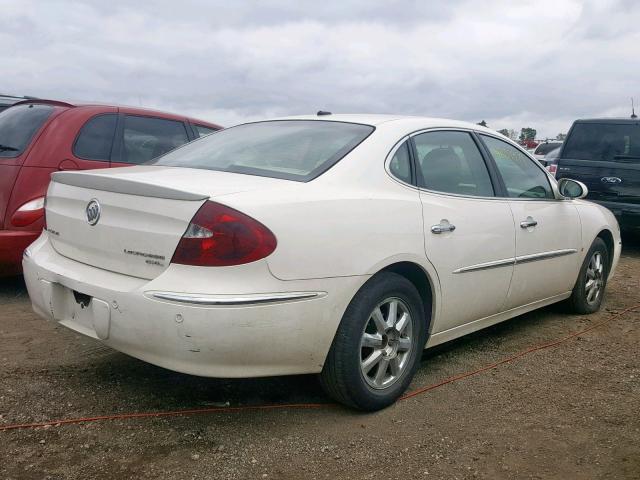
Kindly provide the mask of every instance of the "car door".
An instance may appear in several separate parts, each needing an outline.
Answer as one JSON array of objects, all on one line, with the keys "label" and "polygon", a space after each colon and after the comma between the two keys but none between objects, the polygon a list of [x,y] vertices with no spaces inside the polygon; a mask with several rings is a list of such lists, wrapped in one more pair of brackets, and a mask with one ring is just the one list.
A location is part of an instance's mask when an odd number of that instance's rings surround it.
[{"label": "car door", "polygon": [[448,330],[502,311],[510,284],[515,253],[514,224],[508,200],[496,197],[496,173],[490,171],[478,145],[478,139],[469,131],[437,130],[419,133],[412,136],[417,178],[423,210],[426,255],[437,271],[442,293],[440,316],[433,333]]},{"label": "car door", "polygon": [[581,228],[579,216],[573,201],[556,199],[549,177],[540,165],[515,146],[496,137],[482,134],[480,136],[492,159],[500,176],[504,195],[508,197],[516,227],[516,261],[506,306],[507,310],[534,302],[550,298],[571,291],[575,282],[580,260]]}]

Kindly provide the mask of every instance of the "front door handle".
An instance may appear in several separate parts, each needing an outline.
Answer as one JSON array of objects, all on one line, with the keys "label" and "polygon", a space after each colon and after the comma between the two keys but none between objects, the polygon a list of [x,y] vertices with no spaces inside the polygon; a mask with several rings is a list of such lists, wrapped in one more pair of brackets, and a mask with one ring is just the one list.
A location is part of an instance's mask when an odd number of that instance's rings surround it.
[{"label": "front door handle", "polygon": [[456,229],[455,225],[449,223],[448,220],[444,219],[438,224],[434,225],[431,226],[431,232],[435,234],[440,234],[444,232],[452,232]]},{"label": "front door handle", "polygon": [[520,223],[520,227],[524,229],[537,226],[538,221],[534,220],[531,216],[528,216],[525,220]]}]

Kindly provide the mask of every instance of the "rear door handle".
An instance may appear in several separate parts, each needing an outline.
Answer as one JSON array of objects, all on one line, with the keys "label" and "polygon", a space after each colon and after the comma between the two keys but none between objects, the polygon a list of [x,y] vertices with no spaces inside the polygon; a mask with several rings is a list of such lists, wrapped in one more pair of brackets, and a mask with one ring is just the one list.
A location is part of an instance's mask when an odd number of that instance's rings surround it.
[{"label": "rear door handle", "polygon": [[444,232],[452,232],[456,229],[455,225],[451,224],[445,219],[443,219],[439,224],[433,225],[431,227],[431,232],[435,234],[440,234]]},{"label": "rear door handle", "polygon": [[520,227],[524,229],[537,226],[537,224],[538,222],[531,217],[530,216],[520,223]]}]

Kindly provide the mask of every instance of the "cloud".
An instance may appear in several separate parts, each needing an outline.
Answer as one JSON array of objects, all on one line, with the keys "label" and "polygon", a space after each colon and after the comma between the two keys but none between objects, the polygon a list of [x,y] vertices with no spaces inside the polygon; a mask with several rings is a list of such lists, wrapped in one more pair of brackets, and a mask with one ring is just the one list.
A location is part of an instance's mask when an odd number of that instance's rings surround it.
[{"label": "cloud", "polygon": [[492,128],[533,126],[545,137],[567,130],[574,118],[608,114],[628,115],[629,96],[640,96],[637,83],[640,5],[634,0],[581,2],[576,0],[527,2],[482,1],[460,0],[444,2],[399,1],[377,2],[355,0],[336,2],[213,2],[196,0],[147,2],[104,1],[76,2],[0,1],[4,21],[0,34],[0,53],[3,63],[0,91],[64,99],[80,99],[140,105],[188,114],[227,125],[258,118],[318,111],[399,113],[447,117],[475,121],[486,120]]}]

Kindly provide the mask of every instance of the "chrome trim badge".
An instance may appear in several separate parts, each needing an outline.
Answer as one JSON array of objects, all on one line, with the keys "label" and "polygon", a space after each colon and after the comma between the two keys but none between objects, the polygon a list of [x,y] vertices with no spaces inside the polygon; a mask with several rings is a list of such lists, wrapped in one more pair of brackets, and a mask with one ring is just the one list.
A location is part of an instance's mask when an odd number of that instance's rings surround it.
[{"label": "chrome trim badge", "polygon": [[87,221],[89,225],[93,226],[97,224],[100,218],[101,212],[101,208],[100,204],[97,199],[91,199],[87,205],[85,210]]}]

